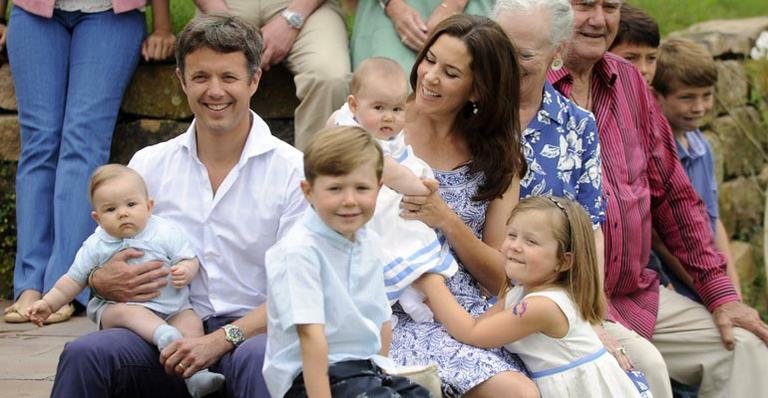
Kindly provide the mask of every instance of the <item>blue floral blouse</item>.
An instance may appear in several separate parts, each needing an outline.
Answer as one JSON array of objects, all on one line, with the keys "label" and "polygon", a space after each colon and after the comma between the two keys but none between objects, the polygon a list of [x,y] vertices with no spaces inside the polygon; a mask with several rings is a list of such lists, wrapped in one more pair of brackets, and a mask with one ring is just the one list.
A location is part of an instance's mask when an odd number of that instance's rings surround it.
[{"label": "blue floral blouse", "polygon": [[605,221],[605,206],[602,194],[601,159],[596,121],[591,113],[579,107],[559,93],[550,83],[545,82],[541,108],[522,134],[523,151],[528,164],[527,175],[520,181],[520,197],[525,198],[530,196],[547,195],[563,197],[576,201],[582,205],[591,217],[592,223],[596,227]]}]

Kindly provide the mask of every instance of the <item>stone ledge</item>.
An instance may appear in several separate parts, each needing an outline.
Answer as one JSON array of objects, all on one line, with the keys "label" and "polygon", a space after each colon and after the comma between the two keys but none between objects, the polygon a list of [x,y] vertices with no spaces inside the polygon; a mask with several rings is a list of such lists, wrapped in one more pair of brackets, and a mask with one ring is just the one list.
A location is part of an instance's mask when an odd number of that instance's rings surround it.
[{"label": "stone ledge", "polygon": [[[121,112],[136,116],[163,119],[190,119],[193,115],[187,103],[187,99],[175,74],[175,65],[167,64],[140,64],[125,94],[121,108]],[[276,66],[263,74],[257,91],[251,101],[251,108],[256,110],[264,119],[283,119],[292,118],[295,109],[299,103],[295,95],[295,85],[291,74],[284,66]],[[0,73],[0,85],[3,77]],[[2,97],[0,97],[0,106],[2,106]]]},{"label": "stone ledge", "polygon": [[768,29],[768,16],[760,16],[755,18],[719,20],[711,20],[693,25],[686,29],[671,33],[670,37],[676,36],[689,38],[705,46],[715,58],[731,56],[744,56],[748,55],[758,35],[763,31]]}]

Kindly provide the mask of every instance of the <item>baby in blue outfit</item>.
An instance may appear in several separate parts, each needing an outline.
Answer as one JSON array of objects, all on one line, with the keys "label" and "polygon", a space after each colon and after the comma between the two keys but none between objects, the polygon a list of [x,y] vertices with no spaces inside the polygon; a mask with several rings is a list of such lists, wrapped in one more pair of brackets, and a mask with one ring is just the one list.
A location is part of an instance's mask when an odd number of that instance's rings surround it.
[{"label": "baby in blue outfit", "polygon": [[[154,260],[160,260],[170,266],[171,283],[162,290],[160,296],[147,302],[135,303],[115,303],[95,296],[88,304],[88,315],[102,328],[128,328],[161,350],[172,342],[182,337],[197,337],[203,335],[202,323],[189,304],[189,284],[198,271],[199,263],[189,242],[181,230],[170,222],[158,216],[152,216],[153,201],[149,199],[145,183],[139,174],[126,166],[111,164],[98,168],[91,177],[89,189],[93,209],[92,216],[99,226],[93,234],[84,242],[68,272],[58,280],[52,289],[30,307],[29,316],[32,322],[41,327],[46,318],[62,306],[72,301],[88,284],[89,275],[102,264],[106,262],[116,253],[127,248],[133,248],[143,251],[144,255],[129,262],[138,264]],[[193,397],[202,397],[220,389],[224,381],[224,376],[204,369],[186,379],[187,389]]]}]

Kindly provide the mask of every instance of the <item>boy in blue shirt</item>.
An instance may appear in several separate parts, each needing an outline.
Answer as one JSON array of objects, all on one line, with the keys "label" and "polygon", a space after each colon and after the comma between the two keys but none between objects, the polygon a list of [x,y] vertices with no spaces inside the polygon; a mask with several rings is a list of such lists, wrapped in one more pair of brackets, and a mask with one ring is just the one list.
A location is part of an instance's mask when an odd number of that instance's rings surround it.
[{"label": "boy in blue shirt", "polygon": [[391,335],[390,321],[391,311],[385,291],[382,257],[377,236],[363,226],[372,218],[381,182],[383,163],[382,152],[374,137],[361,128],[342,126],[321,131],[313,137],[304,154],[305,180],[301,182],[301,189],[312,208],[307,210],[302,220],[265,255],[268,286],[268,338],[263,372],[270,394],[274,397],[325,397],[336,396],[429,397],[426,390],[404,378],[388,376],[370,360],[377,355],[387,356]]},{"label": "boy in blue shirt", "polygon": [[[727,260],[727,272],[737,291],[740,295],[739,280],[729,248],[729,237],[719,217],[717,189],[712,151],[709,143],[699,129],[707,113],[712,109],[714,102],[714,86],[717,80],[717,71],[714,60],[705,48],[687,39],[673,38],[665,41],[659,48],[656,72],[652,85],[655,96],[672,128],[677,144],[678,156],[693,186],[705,204],[711,223],[713,236],[717,249],[723,253]],[[659,242],[654,241],[654,250],[658,253],[668,270],[676,291],[697,301],[701,301],[693,290],[691,277],[682,267],[677,259]]]}]

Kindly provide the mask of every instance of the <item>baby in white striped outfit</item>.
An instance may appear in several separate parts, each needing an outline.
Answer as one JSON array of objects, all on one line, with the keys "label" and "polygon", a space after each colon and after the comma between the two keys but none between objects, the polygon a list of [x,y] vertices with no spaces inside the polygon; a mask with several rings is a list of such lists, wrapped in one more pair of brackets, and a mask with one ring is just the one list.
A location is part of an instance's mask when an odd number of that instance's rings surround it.
[{"label": "baby in white striped outfit", "polygon": [[[379,193],[375,213],[368,225],[382,237],[383,249],[386,256],[384,274],[387,294],[391,304],[399,301],[402,309],[418,322],[432,321],[432,313],[423,301],[425,297],[418,291],[408,286],[425,272],[438,273],[447,278],[456,273],[458,266],[445,240],[439,238],[435,231],[420,221],[403,219],[399,215],[399,205],[403,195],[427,195],[431,192],[422,182],[421,178],[435,178],[432,169],[414,154],[410,146],[405,143],[402,129],[405,123],[406,103],[409,89],[405,73],[398,63],[388,58],[372,57],[361,63],[352,78],[349,96],[346,103],[329,118],[328,125],[360,126],[377,138],[384,154],[383,186]],[[397,319],[393,316],[393,327]]]}]

